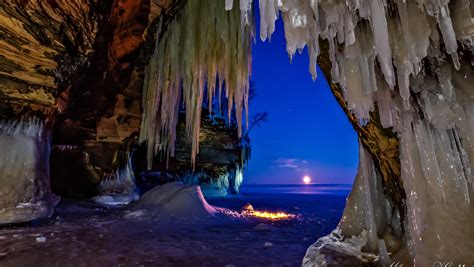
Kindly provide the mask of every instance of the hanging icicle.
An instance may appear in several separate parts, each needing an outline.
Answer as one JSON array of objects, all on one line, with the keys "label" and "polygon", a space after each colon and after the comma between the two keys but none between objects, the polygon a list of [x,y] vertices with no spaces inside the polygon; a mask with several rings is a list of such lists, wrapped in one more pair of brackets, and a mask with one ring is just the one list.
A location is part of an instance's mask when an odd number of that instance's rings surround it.
[{"label": "hanging icicle", "polygon": [[[239,4],[231,1],[219,1],[195,0],[187,1],[181,14],[174,19],[167,27],[166,31],[156,43],[155,51],[146,68],[143,105],[144,112],[142,121],[140,141],[146,141],[148,146],[148,168],[151,168],[153,156],[161,151],[167,157],[174,155],[174,146],[176,138],[176,128],[180,106],[183,102],[186,110],[186,129],[192,139],[192,162],[194,166],[195,157],[199,150],[199,138],[201,118],[201,110],[206,88],[208,93],[207,98],[210,103],[214,97],[216,90],[220,92],[224,83],[225,94],[228,99],[228,117],[235,107],[239,136],[242,131],[243,112],[248,112],[249,79],[251,63],[251,50],[252,28],[246,25],[250,23],[250,8],[248,3],[241,7],[246,17],[242,17],[238,8],[231,9]],[[216,89],[217,78],[219,82]]]}]

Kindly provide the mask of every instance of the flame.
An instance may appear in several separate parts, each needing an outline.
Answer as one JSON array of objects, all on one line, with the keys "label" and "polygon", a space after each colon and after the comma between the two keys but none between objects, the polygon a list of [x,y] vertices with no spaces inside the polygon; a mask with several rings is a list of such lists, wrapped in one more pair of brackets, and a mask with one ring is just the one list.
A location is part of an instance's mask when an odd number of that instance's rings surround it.
[{"label": "flame", "polygon": [[262,218],[274,220],[289,219],[296,217],[295,215],[281,212],[276,212],[276,213],[264,211],[247,211],[243,214],[250,216]]},{"label": "flame", "polygon": [[253,214],[254,216],[263,218],[274,219],[286,219],[293,218],[294,216],[294,215],[281,212],[276,213],[266,212],[267,211],[262,212],[258,211],[254,211]]}]

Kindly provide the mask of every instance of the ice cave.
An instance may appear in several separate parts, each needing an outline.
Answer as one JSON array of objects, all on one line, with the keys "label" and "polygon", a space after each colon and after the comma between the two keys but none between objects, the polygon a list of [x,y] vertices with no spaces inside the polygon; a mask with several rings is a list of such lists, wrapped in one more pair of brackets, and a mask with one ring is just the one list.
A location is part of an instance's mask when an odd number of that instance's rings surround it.
[{"label": "ice cave", "polygon": [[[474,3],[469,0],[82,0],[1,0],[0,5],[0,266],[391,266],[474,266],[474,205],[473,201],[474,131]],[[259,198],[241,207],[220,205],[239,198],[252,152],[248,131],[266,117],[250,117],[253,108],[252,51],[256,42],[276,42],[277,33],[284,35],[284,53],[289,63],[302,55],[307,57],[306,75],[314,80],[327,79],[329,89],[357,136],[358,166],[348,198],[319,197],[289,211],[263,210],[258,208]],[[316,208],[321,220],[311,222],[304,219],[306,209]],[[290,205],[286,198],[275,198],[272,205]],[[256,248],[251,246],[262,237],[268,238]],[[312,181],[307,174],[302,180],[308,185]],[[341,212],[335,212],[325,203],[331,203]],[[294,88],[288,87],[285,93],[295,94]],[[292,158],[285,166],[296,166]],[[315,98],[314,105],[327,100]],[[217,204],[212,197],[225,199]],[[285,229],[296,229],[301,236]],[[294,86],[302,82],[294,78]]]}]

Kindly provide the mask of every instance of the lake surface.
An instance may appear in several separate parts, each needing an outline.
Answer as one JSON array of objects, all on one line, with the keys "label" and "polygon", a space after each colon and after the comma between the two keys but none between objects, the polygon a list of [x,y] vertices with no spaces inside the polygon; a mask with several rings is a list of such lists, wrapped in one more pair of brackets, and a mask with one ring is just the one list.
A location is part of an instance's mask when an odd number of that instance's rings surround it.
[{"label": "lake surface", "polygon": [[348,184],[250,184],[246,185],[244,184],[241,188],[241,195],[268,194],[295,194],[318,195],[322,194],[329,195],[334,195],[347,196],[352,189],[352,185]]},{"label": "lake surface", "polygon": [[278,223],[271,224],[275,227],[271,232],[259,233],[253,233],[250,239],[240,244],[242,251],[246,251],[243,247],[262,247],[265,242],[273,243],[272,249],[261,250],[258,256],[265,264],[257,264],[247,259],[241,261],[244,266],[301,266],[301,261],[306,253],[306,249],[320,237],[328,234],[335,229],[343,213],[347,197],[353,185],[328,184],[322,185],[313,184],[307,185],[279,185],[244,185],[239,195],[224,197],[207,198],[208,202],[213,205],[235,210],[239,209],[248,202],[257,210],[291,213],[297,215],[299,219],[282,224]]}]

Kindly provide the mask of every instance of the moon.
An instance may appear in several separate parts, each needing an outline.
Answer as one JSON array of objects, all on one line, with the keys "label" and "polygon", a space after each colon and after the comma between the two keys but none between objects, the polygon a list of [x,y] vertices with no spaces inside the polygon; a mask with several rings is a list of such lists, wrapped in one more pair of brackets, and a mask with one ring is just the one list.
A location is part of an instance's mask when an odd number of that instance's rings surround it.
[{"label": "moon", "polygon": [[303,182],[304,184],[308,184],[311,183],[311,178],[307,175],[306,174],[303,178]]}]

